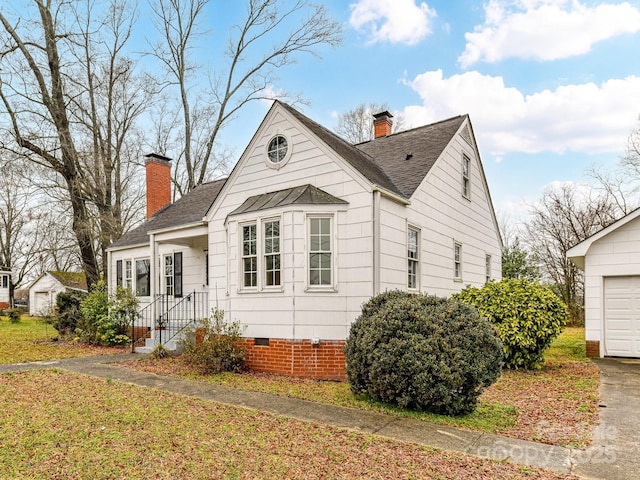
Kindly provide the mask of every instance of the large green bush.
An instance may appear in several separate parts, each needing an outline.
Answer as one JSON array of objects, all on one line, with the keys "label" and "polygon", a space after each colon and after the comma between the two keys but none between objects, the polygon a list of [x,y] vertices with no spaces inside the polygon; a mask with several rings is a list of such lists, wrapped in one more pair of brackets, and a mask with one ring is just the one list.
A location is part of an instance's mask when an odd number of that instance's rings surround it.
[{"label": "large green bush", "polygon": [[185,343],[184,357],[186,361],[194,365],[204,374],[214,374],[222,372],[237,372],[242,369],[245,353],[240,343],[241,333],[241,327],[238,321],[225,322],[223,310],[214,309],[210,318],[200,319],[198,328],[190,335]]},{"label": "large green bush", "polygon": [[519,280],[507,279],[499,282],[491,282],[480,288],[468,287],[454,297],[460,301],[475,306],[483,317],[488,319],[496,328],[504,345],[505,367],[512,369],[538,369],[544,360],[544,351],[561,331],[567,320],[567,310],[565,305],[551,289],[539,283],[525,279]]},{"label": "large green bush", "polygon": [[478,398],[483,389],[496,381],[500,374],[502,361],[502,344],[489,323],[479,315],[476,309],[452,300],[419,294],[391,291],[376,296],[363,306],[362,313],[352,325],[345,347],[346,369],[352,391],[356,394],[368,394],[370,398],[402,407],[430,411],[436,413],[454,415],[469,413],[475,409]]},{"label": "large green bush", "polygon": [[58,332],[62,336],[74,334],[79,322],[81,322],[82,315],[80,306],[87,294],[80,291],[69,291],[67,292],[60,292],[56,297],[56,308],[53,322],[53,326]]},{"label": "large green bush", "polygon": [[107,286],[105,282],[101,280],[95,285],[91,291],[81,303],[82,319],[78,322],[76,333],[81,340],[89,343],[107,346],[112,345],[122,345],[128,343],[129,339],[127,332],[137,311],[138,302],[129,289],[118,287],[113,298],[109,297]]}]

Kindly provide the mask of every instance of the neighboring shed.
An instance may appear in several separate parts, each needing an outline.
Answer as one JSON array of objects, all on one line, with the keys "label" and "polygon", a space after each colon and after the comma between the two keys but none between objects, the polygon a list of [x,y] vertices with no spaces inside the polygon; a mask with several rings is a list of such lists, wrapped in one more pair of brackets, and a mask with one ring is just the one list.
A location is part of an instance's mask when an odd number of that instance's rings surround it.
[{"label": "neighboring shed", "polygon": [[29,312],[30,316],[46,316],[51,314],[56,304],[56,297],[59,293],[69,291],[78,291],[87,292],[87,286],[85,274],[81,272],[70,272],[48,271],[37,278],[30,287],[29,296]]},{"label": "neighboring shed", "polygon": [[588,356],[640,357],[640,209],[637,209],[573,247],[567,253],[567,257],[585,272],[585,332]]},{"label": "neighboring shed", "polygon": [[7,270],[0,267],[0,309],[7,309],[10,305],[10,284],[11,272]]}]

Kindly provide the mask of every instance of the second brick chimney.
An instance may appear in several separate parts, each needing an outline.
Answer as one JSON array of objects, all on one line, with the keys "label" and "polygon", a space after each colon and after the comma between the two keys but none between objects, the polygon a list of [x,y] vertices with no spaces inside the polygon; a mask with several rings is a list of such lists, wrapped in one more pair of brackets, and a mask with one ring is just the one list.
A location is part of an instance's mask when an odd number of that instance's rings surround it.
[{"label": "second brick chimney", "polygon": [[146,215],[147,219],[163,207],[171,202],[171,159],[154,153],[145,155],[146,179]]},{"label": "second brick chimney", "polygon": [[393,121],[390,119],[394,116],[387,111],[385,111],[374,115],[374,138],[380,138],[378,137],[388,136],[392,134]]}]

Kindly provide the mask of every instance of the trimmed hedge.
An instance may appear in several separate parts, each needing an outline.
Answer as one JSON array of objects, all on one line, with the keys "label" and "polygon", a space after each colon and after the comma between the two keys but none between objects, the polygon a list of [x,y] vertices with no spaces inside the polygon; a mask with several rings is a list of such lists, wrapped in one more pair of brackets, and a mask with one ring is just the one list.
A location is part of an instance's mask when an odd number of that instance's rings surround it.
[{"label": "trimmed hedge", "polygon": [[544,351],[561,332],[567,320],[567,307],[549,287],[527,279],[506,279],[499,282],[491,282],[480,288],[468,287],[454,296],[459,301],[475,306],[483,317],[487,318],[497,330],[504,345],[505,366],[510,369],[538,369],[544,360]]},{"label": "trimmed hedge", "polygon": [[400,406],[442,414],[457,415],[472,412],[483,389],[496,381],[500,374],[502,361],[502,344],[490,324],[478,314],[476,309],[449,299],[397,291],[389,291],[374,297],[362,307],[362,313],[352,325],[345,347],[346,370],[352,391],[356,394],[366,394],[372,399]]}]

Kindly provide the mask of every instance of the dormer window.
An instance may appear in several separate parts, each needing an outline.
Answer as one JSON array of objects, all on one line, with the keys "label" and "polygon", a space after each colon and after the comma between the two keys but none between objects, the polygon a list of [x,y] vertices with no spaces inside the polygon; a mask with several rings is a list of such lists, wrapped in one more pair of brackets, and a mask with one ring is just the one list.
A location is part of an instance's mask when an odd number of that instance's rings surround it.
[{"label": "dormer window", "polygon": [[268,157],[271,162],[275,164],[279,164],[284,161],[288,150],[288,145],[287,141],[285,137],[281,135],[276,135],[269,143],[267,153]]}]

